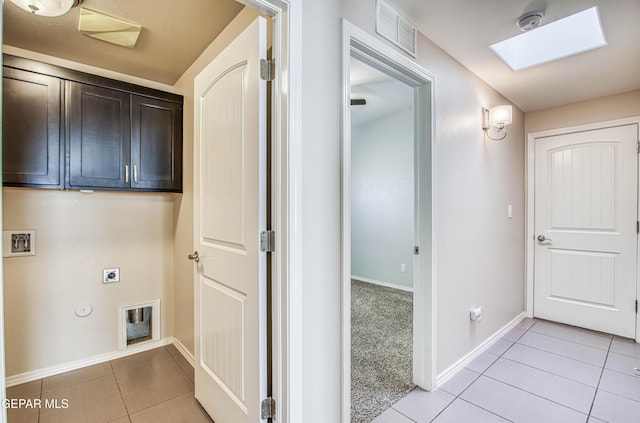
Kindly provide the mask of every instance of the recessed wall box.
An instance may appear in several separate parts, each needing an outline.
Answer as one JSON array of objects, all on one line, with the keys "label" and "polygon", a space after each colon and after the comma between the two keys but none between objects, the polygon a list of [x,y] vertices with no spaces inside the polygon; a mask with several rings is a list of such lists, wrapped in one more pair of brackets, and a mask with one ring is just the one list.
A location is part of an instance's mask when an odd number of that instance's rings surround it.
[{"label": "recessed wall box", "polygon": [[109,269],[103,269],[103,284],[118,282],[120,281],[119,268],[113,268]]},{"label": "recessed wall box", "polygon": [[36,253],[35,230],[10,230],[6,231],[3,231],[3,257],[34,256]]}]

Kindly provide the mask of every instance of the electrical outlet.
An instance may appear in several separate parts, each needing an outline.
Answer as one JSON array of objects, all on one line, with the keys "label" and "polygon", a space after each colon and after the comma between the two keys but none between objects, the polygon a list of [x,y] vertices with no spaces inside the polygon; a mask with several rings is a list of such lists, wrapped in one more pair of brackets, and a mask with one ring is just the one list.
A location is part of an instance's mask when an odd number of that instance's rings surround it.
[{"label": "electrical outlet", "polygon": [[482,308],[483,307],[479,306],[470,309],[470,320],[477,322],[475,323],[480,323],[482,319]]},{"label": "electrical outlet", "polygon": [[6,257],[29,256],[35,256],[35,230],[9,230],[7,231],[3,231],[3,256]]},{"label": "electrical outlet", "polygon": [[120,280],[120,273],[119,275],[120,269],[118,268],[112,268],[108,269],[104,269],[103,272],[103,284],[119,282]]}]

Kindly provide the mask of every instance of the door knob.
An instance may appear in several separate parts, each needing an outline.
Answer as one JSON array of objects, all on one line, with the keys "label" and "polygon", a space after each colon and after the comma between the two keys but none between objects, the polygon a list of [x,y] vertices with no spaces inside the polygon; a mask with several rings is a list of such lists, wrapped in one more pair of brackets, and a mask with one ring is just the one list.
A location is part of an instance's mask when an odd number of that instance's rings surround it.
[{"label": "door knob", "polygon": [[199,261],[199,255],[198,251],[196,251],[192,254],[189,254],[188,256],[189,260],[194,260],[197,264]]},{"label": "door knob", "polygon": [[552,239],[548,238],[547,238],[543,235],[538,235],[537,238],[537,240],[541,242],[548,241],[552,241]]}]

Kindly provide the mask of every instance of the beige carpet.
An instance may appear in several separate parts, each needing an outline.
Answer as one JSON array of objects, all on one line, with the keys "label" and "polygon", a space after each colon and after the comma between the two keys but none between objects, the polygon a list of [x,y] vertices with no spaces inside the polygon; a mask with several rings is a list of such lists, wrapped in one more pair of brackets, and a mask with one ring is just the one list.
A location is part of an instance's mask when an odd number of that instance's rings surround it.
[{"label": "beige carpet", "polygon": [[353,280],[352,285],[352,339],[351,423],[368,423],[415,388],[412,382],[412,324],[413,304],[412,293]]}]

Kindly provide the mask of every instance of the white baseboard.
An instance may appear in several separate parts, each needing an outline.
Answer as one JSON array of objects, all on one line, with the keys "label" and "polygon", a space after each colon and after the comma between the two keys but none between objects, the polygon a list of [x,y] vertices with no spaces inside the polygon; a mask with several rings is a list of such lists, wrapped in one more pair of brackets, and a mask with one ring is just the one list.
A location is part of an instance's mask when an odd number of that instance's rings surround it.
[{"label": "white baseboard", "polygon": [[359,276],[352,275],[350,279],[356,280],[362,282],[378,285],[385,287],[396,289],[409,292],[413,292],[414,291],[413,287],[409,287],[402,285],[395,284]]},{"label": "white baseboard", "polygon": [[194,355],[190,352],[188,350],[179,340],[174,338],[173,343],[176,348],[189,363],[192,367],[195,367],[195,359]]},{"label": "white baseboard", "polygon": [[440,387],[475,359],[489,348],[498,340],[515,327],[526,317],[526,313],[524,311],[501,329],[459,360],[436,377],[436,389]]},{"label": "white baseboard", "polygon": [[[98,355],[88,358],[32,371],[16,375],[10,376],[6,378],[6,386],[10,387],[55,375],[101,363],[124,357],[174,343],[175,341],[173,337],[169,337],[156,341],[149,341],[137,344],[126,349]],[[185,354],[178,348],[183,355]],[[187,356],[184,357],[188,360]]]}]

